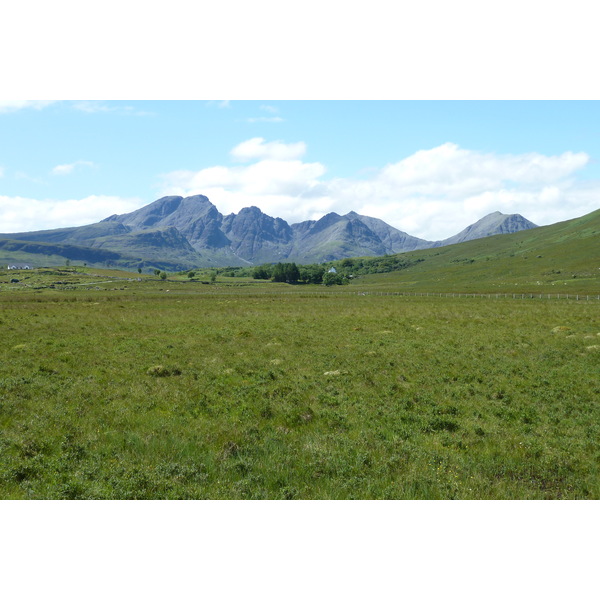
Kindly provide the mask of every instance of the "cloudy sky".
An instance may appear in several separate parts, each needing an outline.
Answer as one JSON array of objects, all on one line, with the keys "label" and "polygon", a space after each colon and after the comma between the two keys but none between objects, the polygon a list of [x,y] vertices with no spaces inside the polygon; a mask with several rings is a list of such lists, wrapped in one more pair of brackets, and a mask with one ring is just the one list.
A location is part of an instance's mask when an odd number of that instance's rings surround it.
[{"label": "cloudy sky", "polygon": [[205,194],[224,215],[252,205],[291,223],[320,217],[329,212],[345,213],[352,211],[380,218],[407,233],[430,240],[447,238],[490,212],[518,213],[541,225],[580,216],[600,207],[600,101],[583,101],[105,101],[0,101],[0,232],[5,233],[81,225],[139,208],[165,195]]},{"label": "cloudy sky", "polygon": [[480,4],[469,0],[409,2],[399,13],[388,0],[373,0],[366,12],[363,6],[308,0],[298,9],[284,15],[275,0],[259,0],[251,5],[232,0],[206,4],[200,14],[188,0],[172,0],[168,9],[129,0],[106,0],[91,12],[72,0],[59,0],[51,4],[36,2],[36,19],[30,19],[31,3],[10,3],[4,10],[0,51],[4,57],[0,95],[0,233],[81,225],[139,208],[167,194],[205,194],[224,215],[250,205],[292,222],[352,211],[380,218],[409,234],[431,240],[449,237],[490,212],[519,213],[540,225],[580,216],[600,207],[600,105],[594,69],[597,52],[596,21],[583,0],[573,0],[568,11],[547,3],[510,0]]}]

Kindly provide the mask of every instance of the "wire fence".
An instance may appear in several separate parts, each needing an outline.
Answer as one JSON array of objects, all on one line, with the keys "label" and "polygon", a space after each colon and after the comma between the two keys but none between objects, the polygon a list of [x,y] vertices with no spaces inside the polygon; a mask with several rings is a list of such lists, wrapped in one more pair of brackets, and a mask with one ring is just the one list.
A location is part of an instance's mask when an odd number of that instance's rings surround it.
[{"label": "wire fence", "polygon": [[235,294],[246,293],[250,295],[293,295],[311,297],[344,296],[386,296],[460,298],[510,299],[519,300],[532,300],[537,299],[556,300],[591,301],[600,301],[600,294],[574,294],[530,293],[494,293],[424,292],[360,290],[303,290],[299,289],[289,290],[250,289],[239,286],[239,288],[219,288],[205,291],[209,294]]}]

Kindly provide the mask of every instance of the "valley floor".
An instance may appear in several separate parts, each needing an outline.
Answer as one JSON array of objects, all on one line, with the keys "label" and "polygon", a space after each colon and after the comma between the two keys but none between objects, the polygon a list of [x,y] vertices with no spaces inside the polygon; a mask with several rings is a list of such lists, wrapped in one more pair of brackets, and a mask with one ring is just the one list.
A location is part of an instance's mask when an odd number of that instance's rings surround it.
[{"label": "valley floor", "polygon": [[600,499],[600,302],[591,300],[493,298],[341,294],[254,292],[243,287],[225,289],[156,283],[153,289],[125,282],[116,289],[35,290],[3,292],[0,296],[0,316],[3,338],[0,353],[0,497],[19,499],[93,498],[98,499],[171,498],[210,499]]}]

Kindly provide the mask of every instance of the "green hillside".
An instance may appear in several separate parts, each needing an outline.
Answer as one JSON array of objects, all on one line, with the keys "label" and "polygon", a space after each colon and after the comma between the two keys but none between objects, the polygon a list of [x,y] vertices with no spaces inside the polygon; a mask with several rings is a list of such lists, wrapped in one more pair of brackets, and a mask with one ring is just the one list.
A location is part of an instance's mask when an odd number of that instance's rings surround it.
[{"label": "green hillside", "polygon": [[[155,268],[173,270],[180,270],[194,266],[194,262],[187,260],[192,253],[183,249],[174,260],[162,258],[160,250],[153,247],[148,243],[144,248],[148,256],[144,259],[139,254],[135,254],[101,248],[96,248],[66,244],[6,239],[0,239],[0,267],[5,267],[9,264],[27,264],[33,267],[47,267],[64,265],[66,261],[79,265],[86,265],[101,268],[119,268],[135,271],[139,266],[149,273]],[[123,251],[127,250],[126,244],[122,243]],[[139,251],[139,247],[132,250]],[[117,240],[120,236],[114,236]]]},{"label": "green hillside", "polygon": [[[541,293],[600,293],[600,209],[580,218],[511,234],[493,236],[444,247],[410,252],[395,256],[406,259],[407,268],[387,273],[363,275],[355,279],[354,285],[370,284],[383,289],[448,292],[468,291],[486,293],[498,292]],[[339,269],[349,271],[343,260],[338,262]],[[363,263],[367,266],[369,259],[364,259]]]}]

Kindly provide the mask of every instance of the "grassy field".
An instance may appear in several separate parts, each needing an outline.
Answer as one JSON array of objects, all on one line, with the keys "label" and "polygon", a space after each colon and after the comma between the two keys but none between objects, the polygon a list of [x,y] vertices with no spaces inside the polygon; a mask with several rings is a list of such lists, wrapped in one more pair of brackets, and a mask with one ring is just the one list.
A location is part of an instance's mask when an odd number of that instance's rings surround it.
[{"label": "grassy field", "polygon": [[357,286],[345,286],[336,294],[323,293],[323,288],[241,282],[209,284],[134,276],[130,273],[20,272],[14,285],[6,274],[0,283],[0,498],[73,498],[313,499],[571,499],[600,498],[600,301],[387,296],[350,294]]}]

